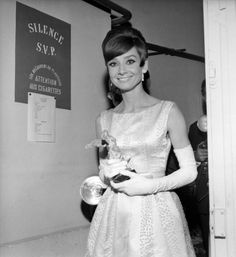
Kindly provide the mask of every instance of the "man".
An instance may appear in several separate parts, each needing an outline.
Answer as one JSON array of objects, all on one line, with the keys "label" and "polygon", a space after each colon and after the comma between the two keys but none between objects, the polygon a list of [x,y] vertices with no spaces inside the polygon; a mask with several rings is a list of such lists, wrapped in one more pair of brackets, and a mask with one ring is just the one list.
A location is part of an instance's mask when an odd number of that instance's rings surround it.
[{"label": "man", "polygon": [[197,178],[193,184],[189,186],[191,191],[195,206],[195,210],[197,215],[196,219],[200,227],[204,246],[208,257],[208,253],[209,227],[209,198],[208,175],[208,161],[207,138],[207,127],[206,104],[206,86],[205,79],[202,83],[201,88],[202,99],[203,115],[199,119],[199,120],[191,124],[189,131],[189,139],[194,151],[195,157],[198,164],[198,174]]}]

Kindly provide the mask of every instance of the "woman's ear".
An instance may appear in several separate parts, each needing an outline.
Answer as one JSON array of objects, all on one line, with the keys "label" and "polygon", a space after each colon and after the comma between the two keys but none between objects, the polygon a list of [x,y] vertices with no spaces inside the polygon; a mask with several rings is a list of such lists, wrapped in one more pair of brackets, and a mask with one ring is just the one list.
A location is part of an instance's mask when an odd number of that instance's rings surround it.
[{"label": "woman's ear", "polygon": [[148,60],[146,59],[144,64],[142,68],[142,72],[145,73],[148,71]]}]

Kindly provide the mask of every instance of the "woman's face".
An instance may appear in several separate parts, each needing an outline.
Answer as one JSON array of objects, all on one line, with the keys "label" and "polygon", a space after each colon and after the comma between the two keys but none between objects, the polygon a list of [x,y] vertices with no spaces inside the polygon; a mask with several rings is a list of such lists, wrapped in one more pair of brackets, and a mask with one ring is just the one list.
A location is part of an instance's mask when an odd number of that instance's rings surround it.
[{"label": "woman's face", "polygon": [[110,78],[113,84],[117,87],[124,92],[132,90],[134,88],[142,82],[142,73],[145,73],[147,70],[147,60],[142,68],[140,65],[141,60],[136,48],[134,47],[131,49],[127,52],[121,55],[116,57],[108,62],[107,65]]}]

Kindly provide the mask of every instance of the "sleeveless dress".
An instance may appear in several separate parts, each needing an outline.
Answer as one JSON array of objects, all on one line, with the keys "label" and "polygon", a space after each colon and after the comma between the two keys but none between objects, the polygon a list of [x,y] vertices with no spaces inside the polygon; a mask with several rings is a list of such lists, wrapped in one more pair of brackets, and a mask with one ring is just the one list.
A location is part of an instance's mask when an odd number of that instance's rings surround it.
[{"label": "sleeveless dress", "polygon": [[[176,193],[168,191],[144,196],[128,196],[123,193],[113,192],[109,186],[100,201],[96,209],[90,228],[88,239],[86,257],[195,257],[187,224],[180,201]],[[165,172],[167,160],[171,144],[167,131],[167,124],[168,116],[174,102],[166,101],[162,101],[153,106],[149,107],[142,111],[135,113],[115,113],[112,108],[101,113],[101,123],[102,129],[107,129],[112,136],[116,138],[117,143],[123,154],[131,159],[132,165],[136,172],[145,175],[156,177],[160,177],[165,176]]]}]

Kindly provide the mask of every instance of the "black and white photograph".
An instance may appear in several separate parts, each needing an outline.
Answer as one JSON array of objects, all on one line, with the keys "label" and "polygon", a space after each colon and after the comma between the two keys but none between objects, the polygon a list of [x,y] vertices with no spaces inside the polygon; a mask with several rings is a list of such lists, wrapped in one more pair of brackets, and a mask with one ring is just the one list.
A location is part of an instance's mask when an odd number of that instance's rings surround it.
[{"label": "black and white photograph", "polygon": [[0,0],[0,257],[236,257],[236,71],[236,0],[16,0]]}]

